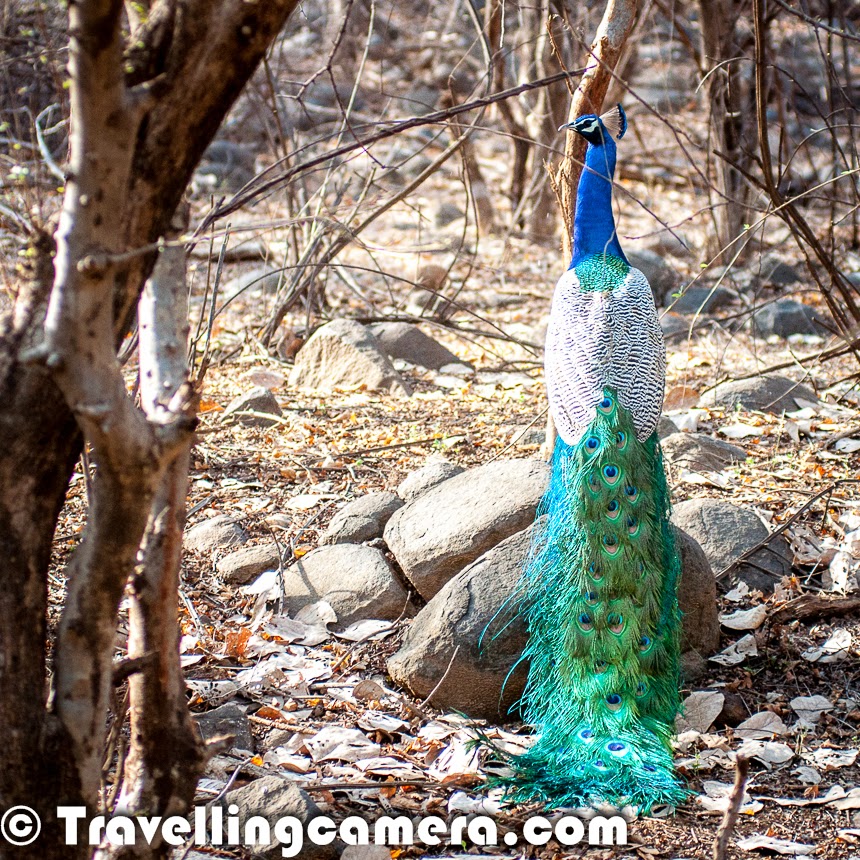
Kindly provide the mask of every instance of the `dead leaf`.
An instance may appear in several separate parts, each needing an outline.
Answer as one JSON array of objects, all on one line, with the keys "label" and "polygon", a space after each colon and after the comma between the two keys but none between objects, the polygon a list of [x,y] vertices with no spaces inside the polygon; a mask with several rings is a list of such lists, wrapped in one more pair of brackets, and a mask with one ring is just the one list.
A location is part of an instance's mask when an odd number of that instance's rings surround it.
[{"label": "dead leaf", "polygon": [[782,735],[787,732],[787,728],[781,718],[776,714],[770,711],[762,711],[753,715],[736,727],[735,734],[743,738],[756,740],[767,739],[774,735]]},{"label": "dead leaf", "polygon": [[753,630],[758,628],[767,619],[767,607],[763,605],[759,605],[749,609],[741,610],[728,614],[721,615],[719,620],[722,625],[730,629],[739,630]]},{"label": "dead leaf", "polygon": [[758,834],[744,839],[739,839],[736,843],[739,848],[746,851],[762,850],[771,851],[784,855],[806,855],[814,852],[817,846],[777,838],[763,834]]},{"label": "dead leaf", "polygon": [[696,691],[685,699],[682,706],[682,713],[677,717],[678,731],[682,731],[686,728],[691,728],[701,732],[706,732],[723,709],[725,698],[724,694],[716,691]]},{"label": "dead leaf", "polygon": [[755,637],[751,634],[747,634],[736,642],[730,645],[720,653],[709,658],[710,661],[725,665],[735,665],[741,663],[746,657],[757,656],[758,652]]}]

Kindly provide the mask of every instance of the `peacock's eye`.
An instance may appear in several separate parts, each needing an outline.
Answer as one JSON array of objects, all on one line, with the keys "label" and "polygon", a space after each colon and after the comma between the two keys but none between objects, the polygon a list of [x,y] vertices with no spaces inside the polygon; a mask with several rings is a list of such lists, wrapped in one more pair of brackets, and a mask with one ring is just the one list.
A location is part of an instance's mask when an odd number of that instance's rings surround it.
[{"label": "peacock's eye", "polygon": [[618,544],[617,539],[614,535],[609,534],[609,535],[604,536],[603,541],[604,545],[608,551],[613,552],[617,549]]},{"label": "peacock's eye", "polygon": [[606,769],[606,764],[601,760],[596,760],[594,763],[594,767],[601,770]]},{"label": "peacock's eye", "polygon": [[622,431],[617,432],[617,446],[622,449],[626,443],[627,438],[625,433]]},{"label": "peacock's eye", "polygon": [[580,731],[579,736],[582,740],[590,740],[594,737],[594,732],[589,728],[585,728]]},{"label": "peacock's eye", "polygon": [[589,452],[593,452],[597,450],[599,446],[599,441],[597,437],[591,436],[586,439],[585,446]]},{"label": "peacock's eye", "polygon": [[617,741],[611,741],[606,745],[606,749],[611,752],[616,754],[624,752],[627,748],[623,742]]},{"label": "peacock's eye", "polygon": [[599,492],[599,486],[596,477],[592,474],[588,479],[589,489],[594,493]]},{"label": "peacock's eye", "polygon": [[647,690],[647,685],[641,680],[637,686],[636,692],[636,696],[640,698],[646,694]]},{"label": "peacock's eye", "polygon": [[591,617],[588,613],[582,612],[578,617],[578,621],[579,625],[583,630],[587,632],[593,629],[593,622]]},{"label": "peacock's eye", "polygon": [[591,605],[596,605],[599,601],[599,596],[596,591],[592,591],[587,593],[585,598],[587,603]]},{"label": "peacock's eye", "polygon": [[640,651],[644,652],[648,650],[651,646],[652,642],[651,638],[646,635],[643,635],[640,640],[639,645]]},{"label": "peacock's eye", "polygon": [[605,412],[611,410],[613,404],[612,400],[608,397],[604,397],[599,404],[599,409]]},{"label": "peacock's eye", "polygon": [[638,521],[635,517],[629,516],[628,517],[626,522],[628,531],[630,534],[634,534],[638,528]]},{"label": "peacock's eye", "polygon": [[618,468],[613,465],[608,465],[604,467],[603,472],[604,476],[609,480],[615,480],[618,476]]},{"label": "peacock's eye", "polygon": [[629,499],[634,500],[638,495],[638,491],[636,487],[628,485],[625,489],[625,494]]},{"label": "peacock's eye", "polygon": [[603,573],[599,566],[592,562],[589,566],[589,573],[592,578],[596,581],[600,581],[603,577]]},{"label": "peacock's eye", "polygon": [[613,693],[606,696],[606,702],[608,707],[613,711],[617,711],[621,708],[622,704],[622,697],[617,693]]},{"label": "peacock's eye", "polygon": [[609,664],[605,661],[598,661],[595,665],[595,672],[598,674],[603,674],[608,668]]},{"label": "peacock's eye", "polygon": [[657,771],[657,768],[654,766],[649,764],[645,764],[646,765],[643,765],[644,770],[645,770],[652,773]]},{"label": "peacock's eye", "polygon": [[620,634],[624,628],[624,623],[623,616],[618,613],[610,613],[607,617],[607,624],[611,632],[615,634]]}]

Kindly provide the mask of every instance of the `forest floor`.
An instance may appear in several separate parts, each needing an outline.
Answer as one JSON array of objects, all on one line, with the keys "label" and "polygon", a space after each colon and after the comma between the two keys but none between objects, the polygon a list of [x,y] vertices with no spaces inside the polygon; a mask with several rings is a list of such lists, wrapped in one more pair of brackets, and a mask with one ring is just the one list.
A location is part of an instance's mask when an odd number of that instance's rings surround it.
[{"label": "forest floor", "polygon": [[[702,318],[688,338],[668,344],[667,407],[681,425],[741,445],[748,459],[717,475],[672,474],[673,501],[709,495],[754,508],[775,527],[792,520],[787,533],[797,554],[795,567],[773,595],[738,594],[729,578],[720,584],[720,612],[763,606],[754,629],[722,629],[722,649],[751,634],[758,650],[732,666],[710,661],[706,676],[682,694],[707,691],[735,702],[735,718],[714,726],[704,716],[714,698],[692,699],[677,751],[691,801],[658,817],[640,817],[630,823],[629,845],[610,848],[561,847],[555,840],[543,848],[454,846],[397,848],[391,856],[491,856],[690,858],[709,857],[740,748],[752,757],[748,794],[727,856],[756,856],[734,843],[759,834],[773,850],[825,858],[860,857],[860,652],[860,611],[791,617],[798,597],[832,596],[825,577],[829,552],[860,526],[860,493],[852,484],[860,463],[860,399],[854,386],[856,358],[817,359],[831,339],[813,336],[764,340],[739,325],[754,301],[790,294],[820,308],[822,302],[784,228],[769,227],[723,278],[735,295],[719,313]],[[288,565],[312,549],[340,503],[372,490],[390,489],[438,453],[467,468],[501,457],[538,457],[546,404],[539,347],[554,283],[567,265],[557,248],[534,244],[515,230],[477,238],[463,219],[441,228],[433,220],[440,200],[465,200],[461,165],[454,160],[362,234],[360,244],[340,256],[361,272],[359,293],[329,278],[326,313],[332,317],[404,316],[408,285],[365,270],[371,264],[412,283],[427,262],[449,267],[458,309],[447,321],[427,320],[424,329],[477,369],[502,376],[458,381],[412,367],[402,371],[415,391],[408,400],[365,390],[299,391],[287,384],[292,362],[263,347],[259,331],[275,306],[272,293],[248,289],[217,315],[210,339],[212,361],[202,386],[201,425],[192,461],[188,526],[222,513],[240,521],[255,543],[279,543]],[[408,616],[366,641],[348,641],[328,631],[317,645],[291,644],[264,629],[275,611],[251,589],[226,586],[214,570],[218,555],[187,554],[184,564],[182,600],[183,652],[193,709],[201,713],[239,696],[246,702],[258,752],[251,756],[219,756],[201,786],[201,799],[262,775],[279,774],[306,789],[323,809],[339,819],[347,815],[493,813],[501,831],[516,829],[538,808],[503,808],[495,796],[483,802],[484,755],[470,747],[470,720],[415,701],[387,677],[385,665],[411,623]],[[694,185],[663,185],[672,139],[650,115],[632,110],[629,152],[622,147],[620,231],[625,248],[652,247],[665,219],[681,231],[689,249],[663,253],[685,285],[715,283],[703,251],[710,229]],[[694,409],[699,394],[721,380],[754,374],[784,364],[780,372],[811,385],[829,406],[785,416]],[[277,194],[240,214],[248,230],[240,236],[264,248],[258,260],[226,264],[221,284],[280,256],[287,206]],[[286,420],[270,429],[251,428],[222,418],[227,403],[257,384],[273,390]],[[85,478],[79,467],[58,531],[52,609],[63,605],[62,568],[83,529]],[[321,732],[358,729],[365,741],[346,759],[315,758],[311,753]],[[489,137],[477,149],[490,186],[503,188],[509,167],[507,141]],[[760,283],[761,260],[774,250],[798,271],[799,283],[781,289]],[[213,264],[192,260],[192,331],[197,329]],[[287,654],[292,661],[279,678],[249,690],[243,681],[272,654]],[[789,702],[812,695],[827,700],[804,728]],[[514,718],[503,726],[478,725],[501,743],[516,744],[523,729]],[[285,343],[304,336],[308,318],[296,310],[284,320]],[[759,732],[738,735],[737,722],[761,713]],[[856,559],[839,596],[856,596]],[[847,271],[860,270],[860,255],[848,251],[839,260]],[[194,215],[206,212],[206,194],[199,193]]]}]

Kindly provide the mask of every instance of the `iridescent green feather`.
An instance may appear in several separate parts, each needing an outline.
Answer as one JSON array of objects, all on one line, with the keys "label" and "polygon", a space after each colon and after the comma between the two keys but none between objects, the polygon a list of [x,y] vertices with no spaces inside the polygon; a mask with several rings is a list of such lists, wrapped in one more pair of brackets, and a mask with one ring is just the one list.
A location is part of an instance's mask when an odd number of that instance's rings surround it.
[{"label": "iridescent green feather", "polygon": [[680,624],[676,595],[679,561],[668,519],[668,492],[656,433],[643,443],[637,440],[630,414],[618,402],[614,391],[606,389],[594,420],[575,447],[557,441],[550,485],[542,503],[538,533],[518,590],[519,609],[528,621],[529,639],[525,654],[530,666],[526,689],[520,704],[524,720],[538,732],[538,740],[526,753],[510,762],[514,774],[505,780],[510,801],[540,800],[556,806],[579,806],[599,801],[650,808],[655,803],[676,803],[686,797],[674,774],[670,742],[678,709],[678,635]]}]

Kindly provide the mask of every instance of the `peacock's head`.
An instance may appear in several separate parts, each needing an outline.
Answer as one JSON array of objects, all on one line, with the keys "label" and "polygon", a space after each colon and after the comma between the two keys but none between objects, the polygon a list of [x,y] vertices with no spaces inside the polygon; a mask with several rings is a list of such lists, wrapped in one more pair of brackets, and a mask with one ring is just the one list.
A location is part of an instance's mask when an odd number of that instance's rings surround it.
[{"label": "peacock's head", "polygon": [[589,114],[581,116],[569,123],[562,125],[559,130],[570,129],[580,135],[589,143],[597,146],[606,142],[607,138],[621,139],[626,131],[627,127],[626,115],[621,105],[618,104],[600,116]]}]

